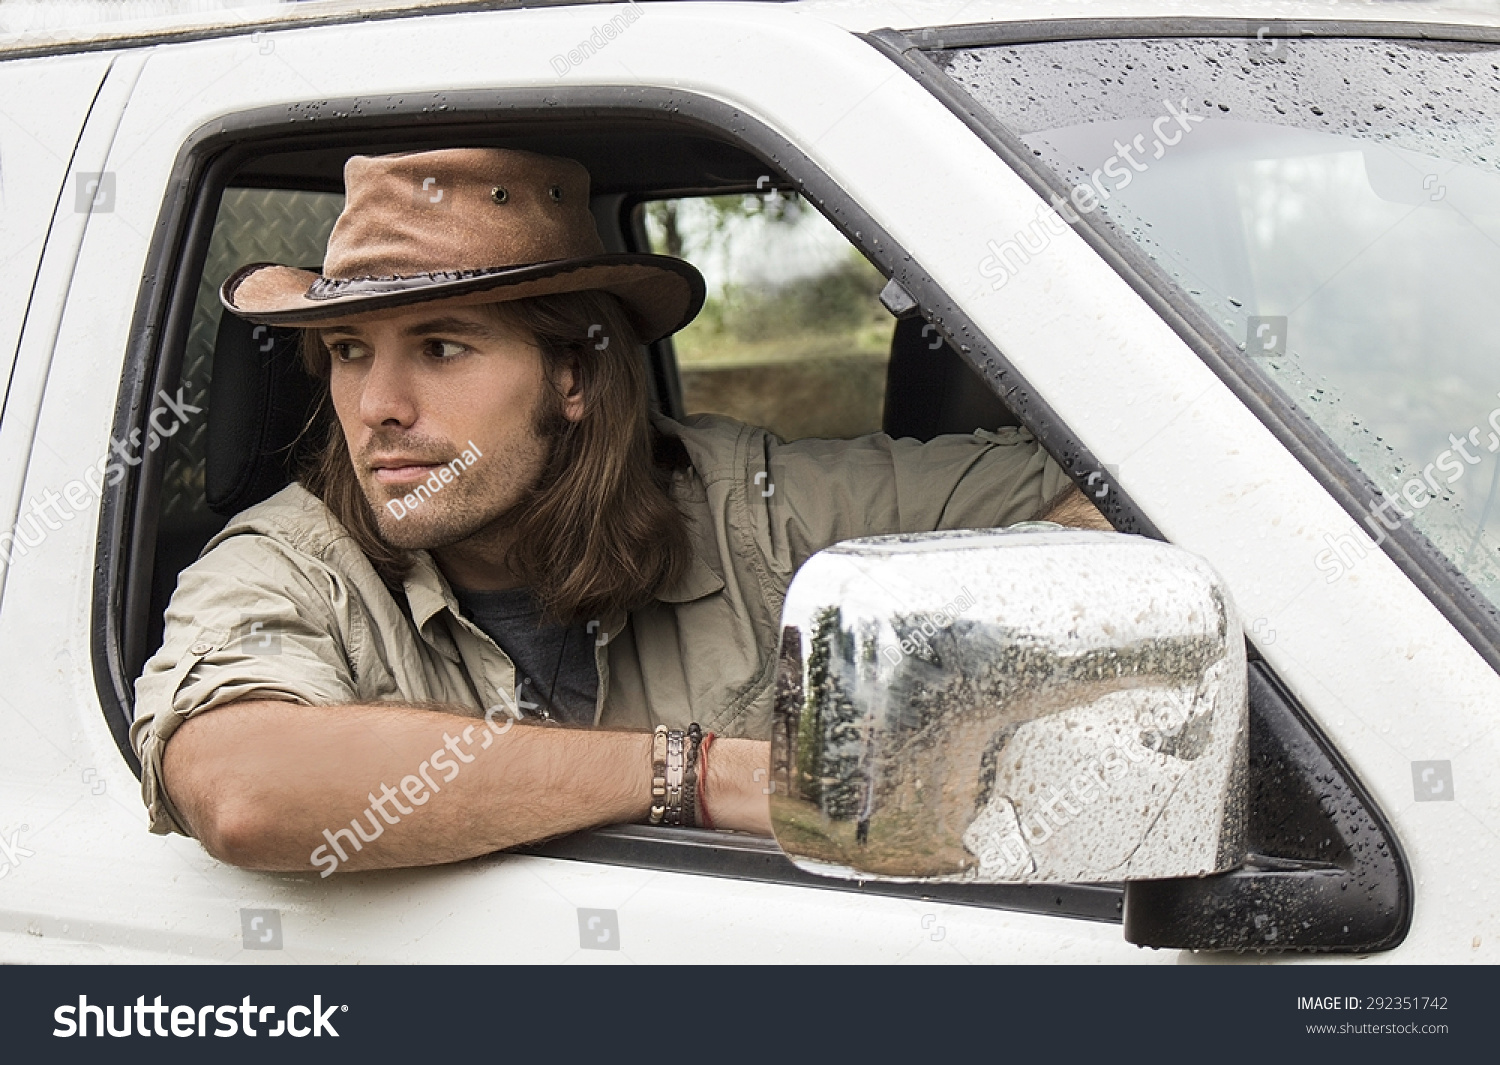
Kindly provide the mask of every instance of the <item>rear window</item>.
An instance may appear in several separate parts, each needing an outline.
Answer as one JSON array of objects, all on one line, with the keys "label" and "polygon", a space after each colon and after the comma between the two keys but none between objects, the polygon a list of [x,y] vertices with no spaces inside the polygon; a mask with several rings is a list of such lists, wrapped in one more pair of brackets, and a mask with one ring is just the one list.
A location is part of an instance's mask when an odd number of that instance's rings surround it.
[{"label": "rear window", "polygon": [[894,321],[878,300],[886,278],[801,196],[772,189],[766,193],[653,200],[643,206],[646,234],[653,252],[689,258],[704,274],[709,291],[702,314],[673,338],[686,413],[719,413],[772,430],[783,439],[853,437],[880,431]]}]

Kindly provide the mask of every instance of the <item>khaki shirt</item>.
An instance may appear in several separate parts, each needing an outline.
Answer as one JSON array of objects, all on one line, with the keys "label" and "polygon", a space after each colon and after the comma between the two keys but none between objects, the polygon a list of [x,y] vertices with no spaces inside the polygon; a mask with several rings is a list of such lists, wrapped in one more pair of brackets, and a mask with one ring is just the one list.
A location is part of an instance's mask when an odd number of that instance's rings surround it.
[{"label": "khaki shirt", "polygon": [[[680,424],[660,417],[659,428],[682,439],[693,466],[676,474],[674,495],[687,518],[694,558],[682,577],[630,615],[598,619],[596,726],[632,729],[697,722],[722,735],[769,737],[782,601],[794,572],[811,554],[833,543],[863,535],[1002,526],[1034,518],[1069,482],[1025,429],[942,436],[926,444],[877,434],[852,440],[780,441],[769,432],[716,416],[699,414]],[[166,614],[165,639],[136,684],[136,717],[130,736],[143,765],[142,785],[153,832],[185,831],[161,781],[163,749],[186,718],[242,698],[281,699],[307,705],[436,702],[478,719],[490,707],[515,703],[515,670],[505,653],[461,613],[451,588],[427,552],[418,552],[398,603],[358,547],[319,499],[296,483],[236,516],[182,573]]]}]

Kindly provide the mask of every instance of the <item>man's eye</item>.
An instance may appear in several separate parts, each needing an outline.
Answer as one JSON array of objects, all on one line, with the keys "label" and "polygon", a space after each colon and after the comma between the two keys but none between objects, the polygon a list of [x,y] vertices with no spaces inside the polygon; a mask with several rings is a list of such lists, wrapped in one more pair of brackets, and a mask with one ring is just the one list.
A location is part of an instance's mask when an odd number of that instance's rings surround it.
[{"label": "man's eye", "polygon": [[432,358],[445,359],[452,358],[462,354],[468,350],[464,345],[456,342],[431,340],[424,345],[424,353]]}]

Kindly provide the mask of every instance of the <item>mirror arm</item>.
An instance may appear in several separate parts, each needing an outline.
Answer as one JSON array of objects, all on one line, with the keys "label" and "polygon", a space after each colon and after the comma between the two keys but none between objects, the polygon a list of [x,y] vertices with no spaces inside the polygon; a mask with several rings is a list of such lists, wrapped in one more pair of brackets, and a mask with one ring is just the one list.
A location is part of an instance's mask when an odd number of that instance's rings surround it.
[{"label": "mirror arm", "polygon": [[1413,893],[1410,869],[1395,834],[1371,796],[1263,659],[1249,662],[1249,818],[1247,828],[1249,858],[1240,868],[1210,877],[1131,882],[1125,885],[1124,933],[1128,942],[1159,948],[1217,951],[1371,953],[1393,949],[1404,940],[1411,923]]}]

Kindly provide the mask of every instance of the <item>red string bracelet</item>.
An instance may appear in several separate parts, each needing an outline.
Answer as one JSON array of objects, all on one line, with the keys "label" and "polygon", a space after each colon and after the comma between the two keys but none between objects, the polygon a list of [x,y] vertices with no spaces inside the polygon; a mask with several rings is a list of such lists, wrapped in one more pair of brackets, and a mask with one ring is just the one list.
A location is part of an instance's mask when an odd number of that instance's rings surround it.
[{"label": "red string bracelet", "polygon": [[698,822],[701,827],[711,829],[715,827],[708,812],[707,791],[708,769],[707,759],[710,747],[715,737],[715,732],[706,732],[702,739],[699,752],[698,779],[696,793],[698,808]]}]

